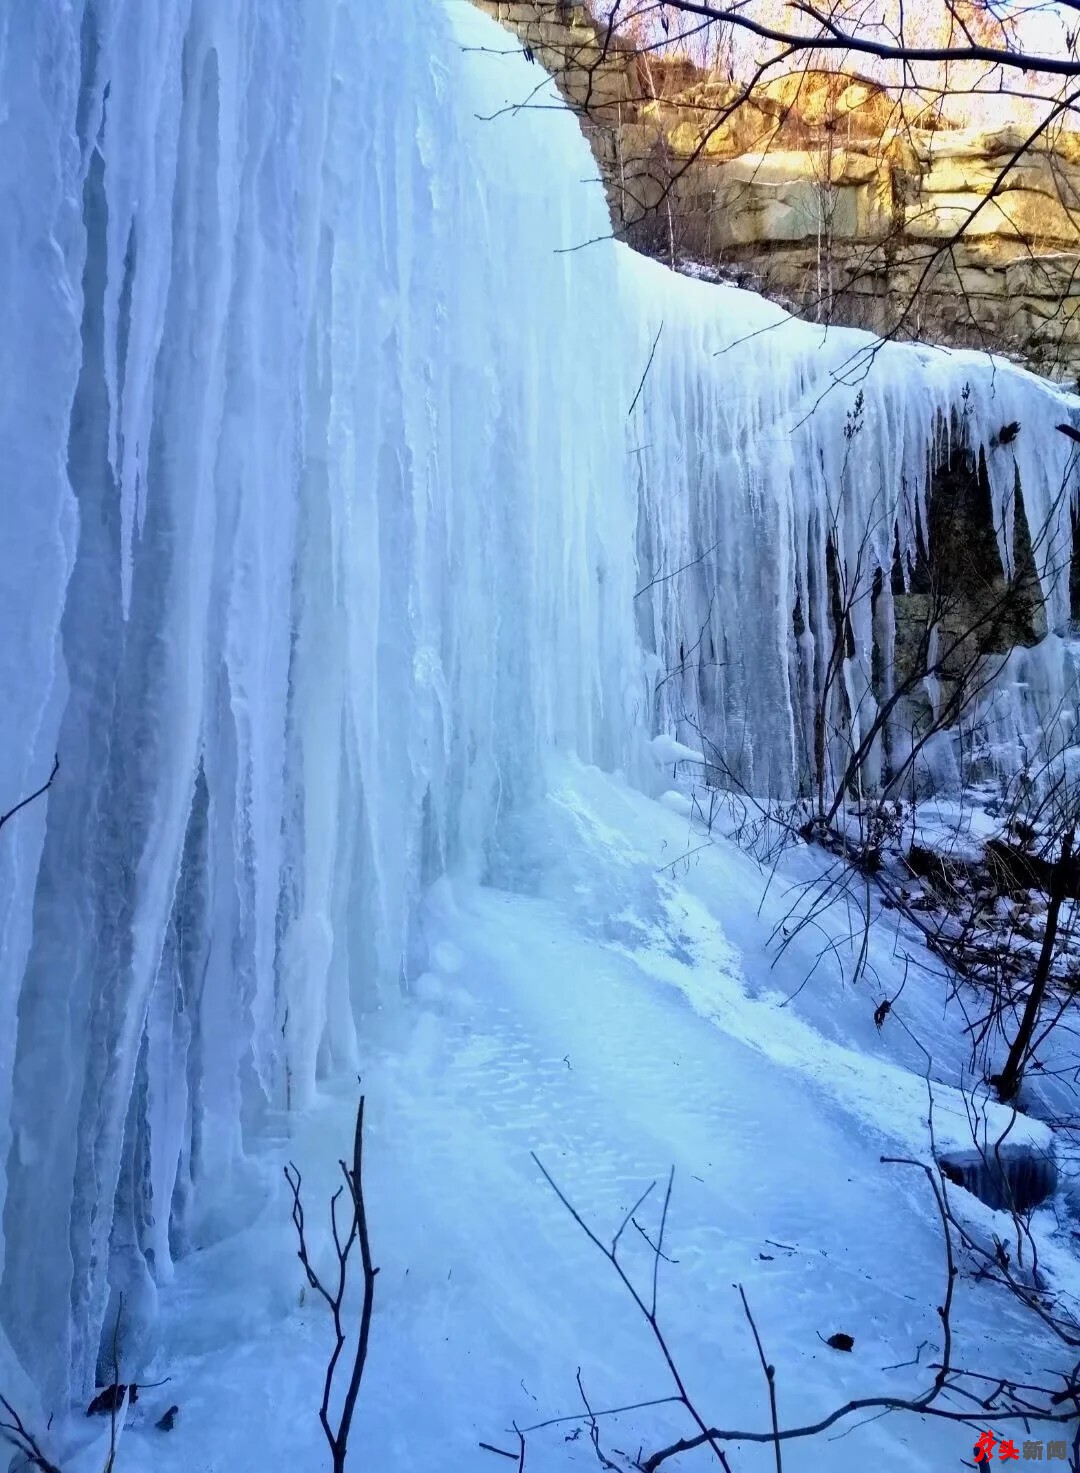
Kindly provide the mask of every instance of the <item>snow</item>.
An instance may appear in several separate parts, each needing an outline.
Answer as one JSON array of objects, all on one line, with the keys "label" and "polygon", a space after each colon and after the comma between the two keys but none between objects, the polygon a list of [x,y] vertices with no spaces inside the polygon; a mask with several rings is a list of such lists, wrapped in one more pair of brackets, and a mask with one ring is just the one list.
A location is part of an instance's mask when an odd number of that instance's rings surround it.
[{"label": "snow", "polygon": [[[355,1460],[408,1469],[486,1467],[478,1441],[511,1446],[510,1428],[577,1413],[576,1368],[597,1408],[670,1394],[662,1363],[614,1276],[555,1199],[530,1158],[533,1151],[589,1222],[608,1235],[643,1189],[676,1167],[668,1256],[661,1278],[661,1313],[696,1396],[722,1426],[767,1427],[766,1391],[733,1286],[743,1283],[777,1372],[784,1418],[793,1423],[822,1414],[851,1395],[922,1390],[926,1370],[884,1368],[939,1352],[944,1255],[933,1201],[921,1173],[880,1162],[882,1154],[927,1158],[927,1083],[894,1061],[899,1018],[877,1035],[866,993],[846,994],[833,977],[786,1008],[774,986],[754,987],[755,954],[783,900],[754,916],[762,892],[757,866],[724,842],[701,851],[680,880],[665,865],[687,843],[685,822],[597,771],[570,764],[552,774],[551,796],[519,819],[552,840],[543,871],[515,890],[440,883],[425,904],[424,929],[451,968],[434,963],[408,1009],[369,1026],[362,1068],[369,1113],[368,1193],[378,1274],[377,1329],[355,1435]],[[320,1466],[317,1405],[330,1325],[303,1290],[275,1164],[291,1155],[303,1170],[309,1224],[323,1225],[336,1148],[348,1140],[356,1091],[339,1081],[301,1121],[273,1123],[261,1157],[268,1202],[251,1225],[184,1261],[165,1305],[165,1346],[145,1375],[172,1374],[127,1434],[124,1467],[136,1470]],[[943,1467],[971,1451],[967,1431],[896,1419],[865,1424],[839,1442],[792,1445],[784,1466],[891,1469]],[[989,1289],[959,1284],[957,1361],[970,1354],[1018,1375],[1048,1354],[1037,1336],[1009,1337],[1010,1307]],[[687,1430],[668,1409],[616,1418],[607,1436],[616,1447],[654,1446]],[[571,1423],[529,1435],[529,1467],[588,1466],[592,1449],[564,1442]],[[897,1013],[916,1032],[941,1000],[933,978],[915,977]],[[1070,1268],[1049,1208],[1034,1222],[1047,1272]],[[933,1085],[939,1144],[962,1114],[953,1087]],[[951,1187],[952,1202],[972,1230],[990,1231],[996,1216]],[[841,1329],[856,1336],[853,1356],[841,1357],[817,1339]],[[768,1468],[770,1450],[740,1446],[737,1467]],[[173,1402],[183,1409],[168,1437],[152,1423]],[[876,938],[875,963],[889,975],[892,938]],[[818,1030],[823,1009],[843,1043]],[[647,1273],[639,1242],[627,1261]],[[641,1219],[655,1228],[658,1198]],[[994,1132],[1008,1112],[988,1109]]]},{"label": "snow", "polygon": [[706,763],[702,752],[678,742],[668,735],[663,733],[651,739],[650,749],[658,764],[665,767],[671,765],[687,762],[702,766]]},{"label": "snow", "polygon": [[[531,1164],[534,1149],[593,1220],[612,1223],[649,1180],[677,1166],[669,1310],[695,1382],[723,1416],[762,1425],[763,1391],[729,1285],[745,1282],[795,1419],[859,1391],[934,1334],[943,1265],[935,1213],[920,1175],[878,1158],[929,1152],[927,1060],[938,1140],[1021,1138],[1041,1148],[1046,1133],[970,1092],[964,1038],[917,946],[877,925],[868,984],[849,987],[840,936],[823,963],[808,933],[777,955],[777,928],[814,861],[797,849],[783,885],[664,801],[671,765],[718,754],[760,792],[789,793],[797,783],[825,619],[824,545],[832,523],[848,561],[869,525],[875,566],[912,551],[934,451],[959,428],[984,453],[1008,564],[1015,471],[1031,525],[1050,519],[1049,550],[1068,537],[1075,468],[1055,423],[1077,418],[1075,399],[1003,363],[802,326],[749,294],[675,276],[606,240],[607,208],[577,122],[561,108],[505,109],[545,80],[468,4],[246,0],[101,0],[83,7],[7,5],[0,28],[0,256],[9,288],[0,304],[0,443],[9,475],[0,558],[0,773],[15,803],[62,761],[54,788],[0,833],[0,1386],[18,1388],[65,1469],[101,1465],[101,1428],[67,1414],[106,1376],[118,1317],[124,1374],[170,1382],[134,1409],[121,1452],[124,1469],[313,1467],[323,1455],[314,1414],[328,1326],[301,1291],[279,1166],[298,1160],[313,1221],[332,1184],[360,1073],[370,1101],[372,1226],[382,1269],[378,1326],[357,1438],[361,1465],[471,1468],[511,1421],[572,1410],[576,1365],[598,1403],[667,1392],[625,1305]],[[1072,687],[1065,639],[1013,657],[995,740],[1006,760]],[[940,1467],[967,1435],[888,1421],[835,1444],[838,1466]],[[1030,1332],[1008,1344],[1011,1306],[969,1285],[971,1347],[1023,1369],[1047,1350]],[[871,628],[860,612],[845,678],[857,696],[868,682]],[[556,1428],[535,1450],[541,1468],[593,1457]],[[1050,1207],[1038,1226],[1042,1261],[1068,1277]],[[908,970],[901,1029],[872,1022]],[[843,1327],[858,1335],[859,1356],[839,1358],[817,1338]],[[675,1425],[655,1411],[618,1434],[650,1441]],[[1042,562],[1053,630],[1069,610]],[[152,1427],[172,1400],[183,1408],[173,1434]],[[796,595],[811,639],[791,638]],[[1016,418],[1024,432],[1004,447],[995,432]]]}]

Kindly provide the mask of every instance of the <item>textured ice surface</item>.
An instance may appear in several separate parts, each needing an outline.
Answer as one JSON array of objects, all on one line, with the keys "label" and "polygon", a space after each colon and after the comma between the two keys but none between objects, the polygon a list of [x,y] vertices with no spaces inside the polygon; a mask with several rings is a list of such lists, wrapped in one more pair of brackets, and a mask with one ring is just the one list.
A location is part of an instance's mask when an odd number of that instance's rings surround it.
[{"label": "textured ice surface", "polygon": [[[506,36],[466,6],[414,0],[95,0],[62,5],[0,4],[0,334],[3,536],[0,542],[0,806],[7,807],[62,763],[54,790],[5,829],[0,844],[0,1324],[50,1408],[87,1389],[118,1312],[129,1375],[149,1356],[160,1291],[188,1250],[219,1244],[261,1205],[264,1187],[250,1150],[284,1109],[310,1105],[319,1079],[356,1069],[359,1043],[411,979],[438,974],[419,916],[420,897],[443,872],[501,883],[510,862],[503,821],[540,795],[545,758],[560,751],[651,784],[654,734],[695,746],[684,713],[700,710],[757,787],[790,788],[816,661],[790,634],[796,590],[812,635],[823,629],[823,539],[835,508],[847,555],[870,523],[877,560],[891,562],[894,520],[909,551],[935,447],[959,426],[984,450],[996,507],[1004,512],[1019,467],[1028,516],[1068,535],[1068,442],[1052,428],[1074,403],[1029,376],[973,355],[894,347],[867,363],[865,338],[794,325],[752,296],[677,278],[605,241],[606,207],[576,121],[558,107],[505,112],[544,79],[506,48]],[[709,653],[693,690],[655,682],[694,640]],[[845,678],[866,683],[870,629],[862,622]],[[998,426],[1017,418],[1024,432],[1007,447],[991,445]],[[715,551],[684,578],[667,576],[706,546]],[[862,393],[856,456],[843,432]],[[1047,588],[1055,627],[1068,613],[1059,589]],[[422,1030],[436,1076],[440,1028]]]}]

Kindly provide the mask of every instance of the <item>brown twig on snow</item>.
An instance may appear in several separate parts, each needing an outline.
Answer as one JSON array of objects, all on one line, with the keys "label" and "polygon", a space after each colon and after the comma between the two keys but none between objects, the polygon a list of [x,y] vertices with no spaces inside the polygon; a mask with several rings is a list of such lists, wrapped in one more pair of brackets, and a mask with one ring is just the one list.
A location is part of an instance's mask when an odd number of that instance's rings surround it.
[{"label": "brown twig on snow", "polygon": [[578,1367],[576,1376],[577,1386],[586,1410],[590,1441],[599,1462],[605,1473],[621,1473],[619,1467],[608,1458],[601,1448],[599,1438],[599,1425],[583,1386],[581,1368]]},{"label": "brown twig on snow", "polygon": [[717,1436],[712,1433],[698,1411],[690,1396],[658,1319],[657,1308],[657,1284],[673,1184],[674,1168],[669,1174],[657,1237],[654,1244],[646,1237],[654,1256],[650,1297],[648,1303],[629,1276],[619,1257],[619,1245],[626,1228],[634,1222],[636,1213],[655,1187],[655,1180],[647,1187],[623,1218],[609,1245],[599,1238],[566,1196],[536,1155],[532,1153],[534,1161],[546,1181],[574,1221],[612,1266],[646,1322],[666,1364],[677,1391],[675,1400],[683,1406],[699,1429],[699,1436],[695,1445],[709,1445],[725,1473],[731,1473],[729,1462]]},{"label": "brown twig on snow", "polygon": [[[348,1439],[367,1356],[374,1301],[374,1284],[378,1270],[372,1263],[362,1175],[364,1099],[362,1095],[358,1105],[351,1166],[342,1159],[339,1163],[345,1184],[333,1194],[330,1205],[332,1233],[338,1264],[337,1281],[331,1292],[313,1268],[308,1253],[299,1169],[291,1162],[283,1170],[293,1196],[292,1219],[298,1236],[298,1256],[310,1287],[324,1299],[332,1314],[336,1344],[328,1361],[319,1416],[331,1453],[334,1473],[344,1473]],[[351,1250],[359,1242],[363,1279],[363,1300],[353,1363],[337,1428],[330,1423],[329,1408],[337,1368],[347,1337],[342,1315]],[[346,1189],[352,1211],[347,1233],[342,1240],[337,1211],[338,1201]]]},{"label": "brown twig on snow", "polygon": [[740,1283],[738,1290],[746,1317],[752,1332],[761,1365],[768,1387],[770,1403],[770,1413],[774,1438],[774,1442],[776,1473],[782,1473],[782,1451],[779,1426],[775,1382],[775,1367],[767,1361],[760,1336],[742,1285]]}]

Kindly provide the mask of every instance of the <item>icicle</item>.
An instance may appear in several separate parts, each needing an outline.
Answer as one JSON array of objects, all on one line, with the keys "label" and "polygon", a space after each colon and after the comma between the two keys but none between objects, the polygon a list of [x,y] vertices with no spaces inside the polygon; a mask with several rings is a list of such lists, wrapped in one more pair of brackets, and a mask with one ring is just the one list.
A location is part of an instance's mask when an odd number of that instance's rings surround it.
[{"label": "icicle", "polygon": [[[1003,567],[1012,570],[1018,482],[1050,630],[1062,629],[1070,617],[1068,567],[1077,466],[1071,441],[1055,428],[1077,417],[1075,397],[988,355],[877,342],[861,332],[798,323],[753,294],[674,276],[657,265],[622,250],[619,263],[628,294],[646,305],[636,352],[643,363],[659,321],[664,325],[630,436],[638,451],[639,547],[649,550],[647,611],[639,609],[639,627],[658,657],[658,722],[680,739],[708,741],[717,764],[758,792],[793,793],[806,778],[808,726],[819,703],[831,704],[830,731],[845,725],[849,753],[875,721],[873,583],[917,562],[917,529],[926,527],[930,480],[955,434],[971,458],[985,462]],[[891,597],[875,639],[892,665]],[[844,631],[834,629],[828,584],[834,576],[846,615]],[[826,687],[831,643],[847,644],[839,678]],[[873,787],[881,759],[879,740],[868,753],[862,776]],[[700,680],[687,678],[687,649]],[[723,652],[717,660],[702,661],[701,649]]]}]

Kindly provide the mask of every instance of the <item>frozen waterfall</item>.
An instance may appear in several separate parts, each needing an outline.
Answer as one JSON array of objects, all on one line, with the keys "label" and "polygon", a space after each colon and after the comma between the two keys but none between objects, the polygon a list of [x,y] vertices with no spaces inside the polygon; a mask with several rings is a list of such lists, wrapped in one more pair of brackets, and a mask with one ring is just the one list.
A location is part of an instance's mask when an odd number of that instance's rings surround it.
[{"label": "frozen waterfall", "polygon": [[[640,626],[651,663],[658,725],[699,746],[702,735],[734,776],[754,792],[792,793],[812,742],[811,713],[822,687],[822,668],[832,643],[826,548],[831,538],[848,577],[851,646],[834,699],[843,700],[866,726],[873,720],[875,655],[882,661],[878,686],[888,686],[894,623],[892,581],[913,567],[926,534],[931,474],[955,445],[982,459],[1002,567],[1013,573],[1017,478],[1051,637],[1025,656],[1025,674],[1058,724],[1069,721],[1075,670],[1054,634],[1069,624],[1069,563],[1078,466],[1075,444],[1055,427],[1078,419],[1077,399],[985,354],[876,342],[858,332],[797,322],[757,296],[676,275],[625,252],[619,264],[660,335],[631,442],[639,486]],[[1033,734],[1039,722],[1027,683],[1014,680],[997,722]],[[999,442],[999,430],[1017,421],[1023,430],[1013,441]],[[878,570],[881,596],[869,597]]]},{"label": "frozen waterfall", "polygon": [[[1071,537],[1071,444],[1053,426],[1076,415],[1075,400],[982,356],[887,346],[870,362],[860,335],[796,325],[750,295],[678,278],[606,241],[606,203],[576,121],[561,109],[511,110],[540,80],[523,58],[473,52],[507,37],[467,5],[423,0],[91,0],[46,6],[3,0],[0,16],[0,351],[5,489],[0,565],[0,812],[61,767],[52,791],[0,832],[0,1366],[13,1355],[54,1406],[87,1386],[121,1291],[133,1346],[153,1322],[156,1287],[229,1204],[250,1132],[268,1106],[304,1106],[321,1075],[357,1062],[356,1027],[424,964],[416,903],[444,870],[481,874],[501,817],[542,784],[545,755],[557,748],[648,782],[647,741],[657,729],[683,737],[690,706],[763,790],[792,787],[826,608],[820,569],[833,512],[848,556],[868,525],[879,567],[913,549],[933,461],[958,425],[984,453],[995,504],[1007,509],[1018,469],[1029,521],[1053,520],[1043,572]],[[845,678],[868,681],[873,637],[868,604]],[[1068,620],[1067,590],[1046,579],[1051,627]],[[711,656],[668,681],[692,642]],[[1013,419],[1024,435],[995,449],[996,428]],[[860,393],[858,453],[844,435]],[[795,598],[807,613],[801,642],[792,633]]]}]

